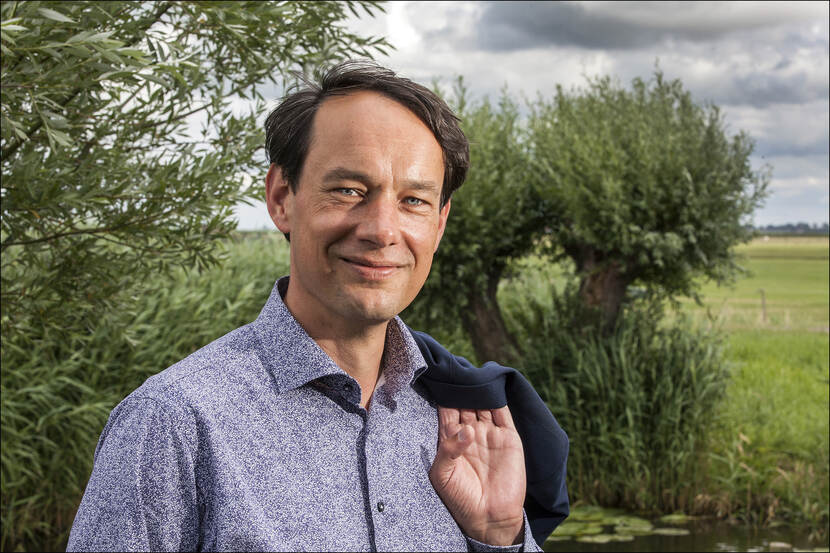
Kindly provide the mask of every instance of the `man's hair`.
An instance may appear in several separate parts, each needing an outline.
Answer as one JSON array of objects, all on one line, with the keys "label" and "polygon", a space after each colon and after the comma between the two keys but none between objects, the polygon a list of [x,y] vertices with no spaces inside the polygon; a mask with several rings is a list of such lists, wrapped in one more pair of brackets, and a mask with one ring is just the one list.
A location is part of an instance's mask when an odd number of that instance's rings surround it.
[{"label": "man's hair", "polygon": [[443,100],[429,89],[410,80],[396,76],[394,72],[371,61],[346,61],[332,67],[321,78],[319,84],[302,78],[303,87],[285,96],[281,102],[268,116],[265,122],[266,148],[269,162],[281,167],[283,177],[295,194],[309,148],[314,115],[326,98],[358,91],[373,91],[383,94],[407,108],[419,118],[432,132],[443,151],[444,173],[440,205],[444,206],[454,191],[463,184],[469,165],[469,147],[467,139],[459,127],[459,120]]}]

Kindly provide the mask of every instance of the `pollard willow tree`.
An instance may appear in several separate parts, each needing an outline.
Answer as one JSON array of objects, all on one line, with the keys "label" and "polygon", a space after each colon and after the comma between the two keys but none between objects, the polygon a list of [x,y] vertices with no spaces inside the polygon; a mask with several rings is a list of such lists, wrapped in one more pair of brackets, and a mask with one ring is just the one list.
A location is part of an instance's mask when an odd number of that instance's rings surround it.
[{"label": "pollard willow tree", "polygon": [[263,86],[276,90],[288,71],[306,69],[347,57],[370,57],[388,45],[384,39],[360,36],[346,29],[348,15],[371,15],[381,7],[375,2],[7,2],[1,4],[0,41],[2,52],[0,163],[2,170],[0,245],[2,252],[2,549],[60,547],[89,471],[94,444],[109,410],[136,378],[128,367],[96,366],[89,340],[98,328],[120,326],[124,340],[130,340],[130,314],[147,276],[176,267],[206,267],[219,260],[217,246],[233,229],[232,206],[261,193],[260,185],[248,186],[240,176],[265,170],[255,154],[265,142],[254,111],[234,109],[235,99],[263,101]]},{"label": "pollard willow tree", "polygon": [[592,79],[586,89],[566,92],[559,86],[553,100],[539,99],[532,107],[529,130],[530,162],[536,190],[549,210],[550,252],[555,258],[571,258],[580,281],[579,295],[583,304],[594,309],[605,332],[613,329],[629,286],[636,283],[663,297],[696,296],[697,283],[702,277],[721,283],[732,281],[739,271],[733,247],[753,236],[747,220],[764,199],[769,178],[768,168],[753,170],[750,160],[754,142],[742,131],[730,137],[718,107],[696,104],[679,80],[666,81],[659,70],[649,83],[636,78],[628,90],[606,78]]}]

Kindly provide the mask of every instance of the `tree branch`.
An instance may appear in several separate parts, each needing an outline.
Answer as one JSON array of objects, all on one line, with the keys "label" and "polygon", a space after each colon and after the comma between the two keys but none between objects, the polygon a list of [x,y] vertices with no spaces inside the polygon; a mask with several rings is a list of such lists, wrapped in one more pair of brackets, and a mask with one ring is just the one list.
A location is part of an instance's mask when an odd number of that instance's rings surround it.
[{"label": "tree branch", "polygon": [[89,229],[78,229],[71,231],[50,235],[36,239],[13,242],[4,242],[2,245],[2,250],[12,246],[20,246],[46,242],[69,236],[87,234],[94,235],[116,231],[131,226],[149,223],[169,215],[172,212],[168,210],[147,218],[136,220],[131,220],[119,225]]}]

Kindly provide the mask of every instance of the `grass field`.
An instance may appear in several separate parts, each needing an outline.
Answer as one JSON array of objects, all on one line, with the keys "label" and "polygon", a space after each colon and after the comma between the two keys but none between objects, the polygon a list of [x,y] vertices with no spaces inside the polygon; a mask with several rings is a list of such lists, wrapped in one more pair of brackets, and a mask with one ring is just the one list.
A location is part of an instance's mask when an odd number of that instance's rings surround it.
[{"label": "grass field", "polygon": [[706,284],[701,289],[705,307],[699,307],[690,300],[684,301],[684,308],[702,317],[707,311],[727,330],[761,330],[827,332],[830,315],[830,293],[828,283],[830,241],[825,237],[788,238],[771,237],[766,239],[760,238],[738,248],[742,257],[740,264],[748,270],[748,274],[737,281],[734,287]]},{"label": "grass field", "polygon": [[[683,308],[702,317],[707,309],[727,333],[727,355],[732,375],[711,447],[712,490],[732,490],[733,497],[727,500],[724,495],[719,509],[740,518],[773,520],[779,516],[808,523],[814,532],[826,534],[828,515],[828,473],[830,429],[830,338],[828,334],[828,305],[830,301],[828,274],[828,238],[774,238],[760,238],[738,249],[749,272],[731,288],[707,285],[702,288],[703,309],[690,301],[684,302]],[[764,291],[766,310],[765,314],[760,290]]]}]

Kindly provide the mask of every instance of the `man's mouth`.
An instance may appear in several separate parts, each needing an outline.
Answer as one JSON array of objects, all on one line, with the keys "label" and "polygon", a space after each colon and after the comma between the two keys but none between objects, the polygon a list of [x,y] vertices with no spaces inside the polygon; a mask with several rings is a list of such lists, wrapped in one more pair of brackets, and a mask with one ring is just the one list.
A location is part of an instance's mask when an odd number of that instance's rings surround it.
[{"label": "man's mouth", "polygon": [[342,260],[351,267],[363,278],[369,280],[382,280],[393,275],[402,265],[390,261],[380,260],[374,260],[352,257],[341,257]]}]

